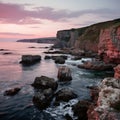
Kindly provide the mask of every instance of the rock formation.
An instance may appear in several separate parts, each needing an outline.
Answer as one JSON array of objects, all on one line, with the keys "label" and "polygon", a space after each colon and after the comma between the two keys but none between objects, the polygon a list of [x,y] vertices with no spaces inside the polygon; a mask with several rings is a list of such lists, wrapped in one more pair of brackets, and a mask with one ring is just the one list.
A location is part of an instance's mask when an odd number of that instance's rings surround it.
[{"label": "rock formation", "polygon": [[8,96],[12,96],[17,94],[21,89],[22,88],[15,87],[17,88],[13,88],[5,91],[4,93],[5,97],[7,95]]},{"label": "rock formation", "polygon": [[73,112],[75,113],[73,114],[77,116],[79,120],[83,119],[86,120],[120,120],[120,65],[118,65],[118,66],[114,68],[115,72],[115,78],[110,77],[106,78],[103,79],[101,83],[97,86],[88,87],[90,90],[91,101],[85,101],[87,100],[81,101],[80,101],[76,104],[73,107]]},{"label": "rock formation", "polygon": [[56,38],[54,37],[50,37],[46,38],[39,38],[27,39],[17,40],[17,42],[26,42],[39,43],[43,43],[54,44],[56,42]]},{"label": "rock formation", "polygon": [[78,116],[78,120],[88,120],[87,111],[90,104],[90,102],[86,100],[82,101],[78,101],[78,103],[77,103],[74,105],[73,105],[72,109],[74,113],[75,116]]},{"label": "rock formation", "polygon": [[20,62],[21,64],[26,65],[32,65],[40,61],[41,60],[41,56],[39,55],[22,55],[22,60]]},{"label": "rock formation", "polygon": [[58,47],[65,48],[67,47],[72,48],[78,50],[80,49],[85,51],[89,51],[97,53],[100,55],[101,59],[108,63],[110,62],[112,63],[119,64],[120,62],[120,19],[116,19],[116,20],[109,21],[96,24],[86,27],[82,28],[67,30],[62,30],[57,32],[57,40],[58,42],[54,45]]},{"label": "rock formation", "polygon": [[51,88],[52,90],[56,90],[58,86],[57,82],[52,78],[46,77],[47,76],[42,76],[40,77],[36,77],[34,82],[32,84],[33,87],[40,89],[46,89]]},{"label": "rock formation", "polygon": [[60,67],[59,67],[58,71],[58,75],[57,76],[59,81],[65,81],[63,82],[68,81],[72,80],[71,72],[70,68],[66,67],[67,66],[62,66]]},{"label": "rock formation", "polygon": [[98,47],[98,53],[106,63],[111,63],[109,62],[119,64],[120,62],[120,26],[116,26],[118,27],[114,27],[107,29],[102,29],[100,33],[100,35]]},{"label": "rock formation", "polygon": [[98,104],[96,105],[91,105],[88,110],[87,113],[88,111],[88,120],[119,120],[120,118],[120,111],[119,113],[120,107],[119,108],[120,104],[120,79],[110,78],[105,78],[102,82],[99,88],[100,92],[99,93],[98,99],[96,103]]},{"label": "rock formation", "polygon": [[45,77],[47,76],[42,76],[40,77],[36,77],[35,80],[32,85],[36,90],[33,98],[33,102],[35,106],[41,110],[42,110],[48,107],[50,104],[54,96],[54,93],[58,86],[58,84],[53,78]]},{"label": "rock formation", "polygon": [[63,101],[67,102],[72,99],[77,98],[77,94],[74,93],[73,90],[72,90],[68,88],[63,88],[59,90],[55,95],[55,101],[58,102]]},{"label": "rock formation", "polygon": [[82,64],[78,65],[79,68],[82,68],[92,70],[102,71],[107,70],[113,70],[113,67],[116,65],[111,64],[107,64],[102,61],[87,61]]},{"label": "rock formation", "polygon": [[114,76],[116,79],[120,79],[120,64],[114,68],[115,73]]}]

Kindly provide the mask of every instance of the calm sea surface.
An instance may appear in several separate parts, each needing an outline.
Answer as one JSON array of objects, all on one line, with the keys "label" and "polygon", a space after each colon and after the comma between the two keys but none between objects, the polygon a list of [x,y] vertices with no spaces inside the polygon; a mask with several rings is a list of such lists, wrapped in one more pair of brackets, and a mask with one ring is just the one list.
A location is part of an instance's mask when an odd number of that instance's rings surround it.
[{"label": "calm sea surface", "polygon": [[[68,103],[62,103],[57,107],[51,106],[45,110],[41,111],[40,111],[36,108],[32,102],[32,98],[34,95],[34,90],[32,86],[30,85],[34,82],[35,77],[43,75],[54,78],[56,81],[57,79],[57,74],[58,70],[59,64],[55,64],[53,60],[44,60],[44,58],[45,54],[43,52],[49,50],[43,47],[48,47],[52,45],[48,44],[27,43],[11,42],[1,42],[0,45],[0,49],[6,49],[6,51],[0,51],[0,120],[64,120],[64,119],[63,115],[67,113],[72,114],[71,108],[65,108],[63,107],[67,104],[73,104],[80,100],[89,98],[89,90],[85,87],[87,86],[99,84],[99,82],[106,76],[110,76],[108,75],[112,73],[106,72],[97,72],[89,71],[77,68],[78,67],[74,66],[82,62],[80,60],[76,61],[71,60],[72,56],[68,55],[68,59],[66,61],[65,65],[70,67],[70,68],[72,72],[73,79],[71,83],[65,84],[59,84],[59,88],[66,87],[68,87],[72,89],[77,93],[79,97],[76,99],[72,100]],[[40,55],[43,57],[42,58],[41,62],[29,67],[24,67],[20,64],[19,63],[21,59],[22,54],[23,55],[26,54]],[[22,88],[18,94],[12,97],[6,96],[3,95],[5,90],[15,87],[20,87]],[[11,52],[13,54],[3,54],[7,52]],[[28,48],[30,47],[36,47],[34,48]]]}]

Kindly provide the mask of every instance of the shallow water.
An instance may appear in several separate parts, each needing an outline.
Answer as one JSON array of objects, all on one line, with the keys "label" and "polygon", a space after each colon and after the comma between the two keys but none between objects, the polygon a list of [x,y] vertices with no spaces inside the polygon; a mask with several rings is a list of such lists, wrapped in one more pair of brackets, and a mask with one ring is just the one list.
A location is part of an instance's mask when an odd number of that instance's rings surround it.
[{"label": "shallow water", "polygon": [[[0,49],[8,49],[5,51],[0,51],[0,120],[19,120],[23,119],[28,120],[64,120],[63,116],[66,112],[72,115],[72,112],[71,107],[63,108],[67,104],[73,105],[72,104],[77,102],[78,100],[87,99],[89,98],[89,91],[90,90],[86,89],[86,86],[99,84],[99,82],[106,76],[108,76],[112,73],[106,72],[99,72],[91,71],[80,69],[75,66],[76,65],[82,62],[80,60],[76,61],[74,61],[69,58],[73,57],[69,55],[69,57],[66,61],[65,65],[70,67],[72,74],[73,80],[70,82],[65,84],[61,83],[59,84],[59,88],[57,89],[64,87],[69,87],[73,89],[78,95],[78,98],[71,101],[67,103],[61,103],[61,105],[57,107],[51,106],[45,110],[41,111],[40,111],[36,108],[35,107],[32,102],[32,98],[34,94],[34,90],[32,86],[30,85],[34,82],[35,77],[43,75],[54,78],[56,81],[57,79],[57,75],[58,67],[61,65],[55,64],[53,60],[44,60],[44,58],[45,54],[43,52],[48,50],[44,48],[41,47],[52,46],[48,44],[27,43],[20,43],[14,42],[8,43],[1,42],[0,45]],[[20,64],[19,64],[21,57],[24,54],[31,54],[35,55],[35,54],[43,56],[41,62],[29,67],[24,67]],[[18,87],[17,86],[22,88],[18,94],[12,97],[6,96],[3,95],[5,90],[6,90],[10,88]],[[8,54],[4,55],[5,52],[10,52],[13,54]],[[32,46],[36,47],[34,48],[28,48]]]}]

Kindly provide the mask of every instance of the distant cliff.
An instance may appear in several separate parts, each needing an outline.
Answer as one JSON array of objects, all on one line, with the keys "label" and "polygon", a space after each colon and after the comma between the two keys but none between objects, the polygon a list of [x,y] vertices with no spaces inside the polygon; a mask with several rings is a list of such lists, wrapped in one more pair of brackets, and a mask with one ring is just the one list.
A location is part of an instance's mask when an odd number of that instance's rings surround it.
[{"label": "distant cliff", "polygon": [[55,37],[52,37],[48,38],[41,38],[27,39],[17,40],[17,42],[27,42],[40,43],[45,43],[54,44],[56,42],[56,38]]},{"label": "distant cliff", "polygon": [[115,19],[115,20],[94,24],[90,26],[85,27],[76,29],[64,30],[58,31],[56,36],[57,40],[55,46],[64,48],[65,47],[77,49],[80,49],[86,51],[90,51],[94,52],[99,53],[104,60],[107,59],[103,57],[107,56],[108,59],[110,59],[109,62],[111,61],[112,63],[115,59],[117,63],[120,63],[120,28],[120,19]]}]

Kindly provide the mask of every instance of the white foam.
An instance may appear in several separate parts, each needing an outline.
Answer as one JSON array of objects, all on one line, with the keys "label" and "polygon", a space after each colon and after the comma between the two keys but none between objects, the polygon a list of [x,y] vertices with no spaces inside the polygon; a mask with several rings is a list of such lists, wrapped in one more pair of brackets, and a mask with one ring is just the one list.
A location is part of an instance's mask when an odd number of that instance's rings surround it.
[{"label": "white foam", "polygon": [[77,99],[73,99],[68,102],[67,103],[65,102],[60,103],[60,105],[58,106],[47,108],[46,111],[48,113],[53,117],[55,117],[57,120],[58,117],[62,117],[66,115],[67,114],[69,114],[72,118],[73,116],[72,105],[76,104],[78,101]]}]

